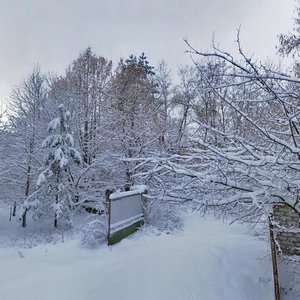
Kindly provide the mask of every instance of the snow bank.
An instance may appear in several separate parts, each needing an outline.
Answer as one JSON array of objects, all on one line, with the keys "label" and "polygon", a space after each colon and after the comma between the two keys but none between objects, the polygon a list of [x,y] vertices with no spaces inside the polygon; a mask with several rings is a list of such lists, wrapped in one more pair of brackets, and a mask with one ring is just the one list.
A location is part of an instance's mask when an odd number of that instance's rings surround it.
[{"label": "snow bank", "polygon": [[144,230],[119,243],[112,247],[104,246],[96,250],[83,249],[80,245],[80,241],[76,239],[55,245],[50,244],[28,249],[6,248],[0,248],[0,280],[1,284],[0,295],[0,300],[12,300],[16,299],[29,300],[46,300],[51,299],[74,300],[93,299],[117,300],[121,299],[126,300],[221,300],[273,300],[273,287],[270,260],[261,258],[268,256],[269,246],[266,242],[257,240],[246,233],[246,229],[239,225],[227,225],[208,217],[203,218],[198,215],[193,214],[186,217],[184,230],[175,235],[148,233]]}]

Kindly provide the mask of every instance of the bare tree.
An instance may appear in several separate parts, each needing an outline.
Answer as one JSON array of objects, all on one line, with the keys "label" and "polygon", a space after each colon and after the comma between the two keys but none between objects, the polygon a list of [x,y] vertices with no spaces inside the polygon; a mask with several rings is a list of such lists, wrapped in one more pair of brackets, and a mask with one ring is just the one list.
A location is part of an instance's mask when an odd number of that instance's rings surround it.
[{"label": "bare tree", "polygon": [[[235,89],[247,86],[242,97],[231,91],[225,95],[219,92],[219,87],[213,84],[207,76],[203,73],[210,88],[231,110],[240,116],[239,130],[223,130],[216,127],[203,124],[210,134],[216,134],[223,138],[224,142],[219,145],[213,145],[200,138],[192,141],[195,146],[194,156],[203,161],[212,159],[215,163],[208,167],[206,172],[200,171],[192,167],[188,169],[189,176],[194,176],[206,182],[211,182],[217,187],[223,186],[226,193],[212,201],[212,205],[232,205],[248,203],[251,214],[260,211],[265,208],[271,203],[285,203],[295,210],[299,214],[300,209],[299,200],[299,165],[300,151],[299,144],[300,140],[299,129],[299,97],[298,90],[293,87],[300,83],[300,80],[278,72],[273,68],[269,68],[257,64],[242,51],[238,35],[238,45],[241,61],[235,60],[233,56],[214,46],[212,53],[200,52],[195,49],[186,41],[189,47],[189,52],[194,55],[206,58],[214,57],[222,61],[230,67],[224,75],[230,79],[230,84],[225,80],[222,84]],[[238,105],[241,101],[249,105],[242,107]],[[248,132],[247,136],[240,133],[244,131]]]},{"label": "bare tree", "polygon": [[[300,80],[296,77],[292,77],[280,72],[273,66],[265,66],[258,64],[251,58],[247,57],[242,49],[238,35],[237,43],[240,56],[239,60],[235,59],[232,55],[214,46],[212,52],[201,52],[196,50],[186,41],[190,53],[194,58],[194,63],[198,72],[194,75],[200,77],[204,83],[199,86],[198,95],[213,95],[216,117],[226,108],[226,117],[221,117],[222,123],[206,119],[199,114],[189,116],[194,123],[186,133],[185,151],[175,154],[171,154],[165,159],[157,159],[155,168],[157,179],[165,189],[170,199],[183,202],[190,201],[196,204],[221,208],[224,213],[227,209],[232,213],[236,213],[238,218],[246,218],[250,219],[264,215],[273,203],[283,203],[289,206],[299,214],[300,210],[299,198],[300,194],[299,182],[300,178],[300,151],[299,86]],[[210,76],[209,68],[203,68],[203,62],[211,63],[212,58],[223,64],[221,73],[216,72],[217,79]],[[173,173],[175,184],[170,188],[162,178]],[[194,105],[194,112],[201,108]],[[196,62],[196,58],[201,58],[201,63]]]},{"label": "bare tree", "polygon": [[66,70],[66,76],[54,80],[51,85],[50,97],[58,106],[61,101],[68,107],[73,117],[72,123],[74,130],[74,138],[78,140],[84,163],[90,165],[99,150],[99,142],[101,133],[101,127],[105,122],[104,108],[103,106],[107,87],[111,76],[112,62],[101,56],[94,55],[90,47],[83,51],[80,55]]},{"label": "bare tree", "polygon": [[[35,187],[34,183],[40,164],[40,159],[37,153],[37,147],[41,140],[41,132],[44,127],[44,123],[47,118],[47,111],[46,107],[47,97],[47,91],[44,77],[41,73],[39,67],[36,67],[26,80],[22,81],[21,85],[13,90],[10,100],[10,104],[9,125],[11,129],[10,138],[10,144],[6,146],[10,149],[10,153],[7,157],[11,176],[9,179],[10,184],[13,184],[14,196],[22,201],[29,196]],[[26,227],[26,209],[22,216],[22,226]],[[22,190],[18,191],[19,187]]]}]

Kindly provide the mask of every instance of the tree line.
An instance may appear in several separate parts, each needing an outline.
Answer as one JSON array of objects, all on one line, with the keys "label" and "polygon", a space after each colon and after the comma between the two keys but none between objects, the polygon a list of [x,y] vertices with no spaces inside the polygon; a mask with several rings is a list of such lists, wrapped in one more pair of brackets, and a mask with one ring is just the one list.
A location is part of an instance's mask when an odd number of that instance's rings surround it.
[{"label": "tree line", "polygon": [[[164,61],[154,68],[148,61],[144,53],[139,56],[132,55],[127,59],[121,59],[115,69],[111,60],[95,54],[90,47],[80,53],[79,57],[68,66],[64,75],[42,74],[38,67],[11,93],[7,115],[2,118],[0,136],[1,141],[0,162],[1,166],[0,183],[0,199],[20,209],[24,227],[27,208],[35,211],[35,218],[50,214],[54,216],[56,227],[59,214],[67,220],[69,215],[58,212],[95,202],[100,210],[105,210],[105,191],[113,189],[129,190],[133,184],[145,184],[150,186],[153,212],[159,215],[158,210],[170,215],[175,206],[188,203],[197,208],[212,208],[249,220],[263,217],[273,203],[284,203],[300,214],[300,152],[299,65],[297,61],[299,46],[299,18],[297,18],[295,32],[279,37],[281,55],[294,55],[294,65],[292,71],[287,72],[279,66],[263,64],[246,55],[237,36],[238,58],[214,45],[211,52],[202,52],[196,49],[186,40],[187,51],[193,56],[192,64],[178,69],[178,83],[174,84],[170,71]],[[68,153],[79,163],[69,164],[52,164],[55,155],[42,143],[49,133],[48,145],[57,150],[58,144],[63,154]],[[51,193],[45,179],[54,173],[57,186]],[[58,201],[59,194],[64,196],[68,201]],[[54,138],[52,131],[60,130]],[[57,120],[58,106],[61,114]],[[37,192],[43,185],[43,193]],[[65,184],[59,187],[60,181]]]}]

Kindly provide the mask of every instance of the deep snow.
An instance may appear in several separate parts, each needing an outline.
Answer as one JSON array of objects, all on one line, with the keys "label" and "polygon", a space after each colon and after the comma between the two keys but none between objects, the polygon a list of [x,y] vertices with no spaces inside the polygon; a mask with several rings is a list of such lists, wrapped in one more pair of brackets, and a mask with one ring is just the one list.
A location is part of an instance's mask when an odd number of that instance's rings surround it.
[{"label": "deep snow", "polygon": [[29,249],[14,247],[3,247],[7,241],[0,227],[0,234],[2,245],[0,249],[0,300],[7,300],[45,300],[49,299],[72,300],[86,299],[125,300],[190,300],[194,299],[201,300],[273,300],[273,286],[268,242],[252,237],[245,227],[237,224],[229,225],[207,216],[203,217],[194,213],[186,216],[184,230],[174,234],[168,234],[145,230],[141,231],[111,247],[104,245],[98,249],[86,249],[81,246],[79,238],[53,244],[42,244]]}]

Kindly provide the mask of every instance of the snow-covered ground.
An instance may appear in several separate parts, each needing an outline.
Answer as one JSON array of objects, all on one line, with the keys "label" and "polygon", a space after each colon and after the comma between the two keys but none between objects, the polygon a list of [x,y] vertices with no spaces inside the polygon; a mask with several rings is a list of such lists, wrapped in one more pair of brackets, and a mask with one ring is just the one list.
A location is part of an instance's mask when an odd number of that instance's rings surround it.
[{"label": "snow-covered ground", "polygon": [[105,246],[92,250],[81,247],[79,238],[68,239],[55,243],[41,244],[32,248],[21,248],[3,245],[8,242],[4,236],[7,228],[0,228],[0,233],[2,245],[0,249],[0,300],[7,300],[21,299],[25,300],[68,299],[77,300],[81,299],[130,300],[177,300],[201,300],[251,300],[273,300],[273,286],[268,244],[264,241],[255,238],[249,234],[246,228],[238,224],[230,225],[215,220],[211,217],[202,217],[196,214],[190,214],[185,217],[185,226],[183,231],[172,234],[150,232],[146,230],[139,232],[111,247]]},{"label": "snow-covered ground", "polygon": [[299,257],[295,256],[296,257],[290,256],[292,257],[278,257],[278,262],[279,280],[281,288],[281,300],[300,300],[300,262]]}]

